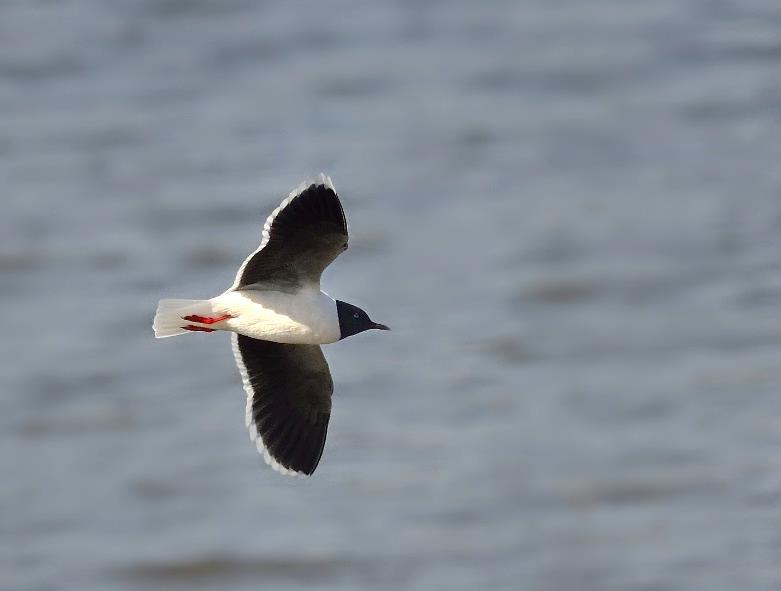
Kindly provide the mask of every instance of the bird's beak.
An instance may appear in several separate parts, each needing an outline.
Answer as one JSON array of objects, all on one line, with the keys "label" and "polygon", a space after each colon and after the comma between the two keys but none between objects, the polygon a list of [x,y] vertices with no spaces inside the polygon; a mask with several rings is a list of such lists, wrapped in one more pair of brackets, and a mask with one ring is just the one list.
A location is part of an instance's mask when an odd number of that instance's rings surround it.
[{"label": "bird's beak", "polygon": [[386,330],[391,330],[389,327],[383,324],[375,323],[373,323],[372,327],[373,329]]}]

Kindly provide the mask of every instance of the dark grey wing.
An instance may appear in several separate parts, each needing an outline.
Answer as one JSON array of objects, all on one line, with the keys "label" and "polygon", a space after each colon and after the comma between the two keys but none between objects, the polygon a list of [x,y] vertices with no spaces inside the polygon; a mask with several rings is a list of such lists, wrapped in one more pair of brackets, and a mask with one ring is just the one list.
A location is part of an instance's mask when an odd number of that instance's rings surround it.
[{"label": "dark grey wing", "polygon": [[232,333],[233,349],[247,395],[246,422],[252,439],[268,464],[281,473],[311,475],[317,467],[323,451],[330,414],[333,385],[328,365],[319,346],[284,344],[258,340]]},{"label": "dark grey wing", "polygon": [[265,285],[282,290],[295,290],[306,284],[319,284],[322,271],[347,247],[348,237],[347,224],[343,209],[330,179],[321,173],[319,180],[302,184],[271,214],[265,223],[260,247],[246,259],[240,268],[231,289],[238,289],[255,284]]}]

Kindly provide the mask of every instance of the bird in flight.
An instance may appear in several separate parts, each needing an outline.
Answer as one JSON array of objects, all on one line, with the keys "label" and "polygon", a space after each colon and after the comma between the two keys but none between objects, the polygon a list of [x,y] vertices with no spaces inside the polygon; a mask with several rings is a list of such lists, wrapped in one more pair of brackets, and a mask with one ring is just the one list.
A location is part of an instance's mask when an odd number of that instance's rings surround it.
[{"label": "bird in flight", "polygon": [[242,264],[232,285],[224,293],[207,300],[164,299],[159,302],[153,325],[155,336],[161,338],[196,332],[230,331],[235,358],[247,396],[246,423],[252,439],[267,463],[280,472],[293,475],[312,475],[323,453],[330,414],[333,382],[320,345],[331,343],[370,329],[390,330],[387,326],[375,322],[359,307],[332,298],[320,289],[321,272],[348,246],[347,223],[342,206],[330,178],[321,173],[318,179],[300,184],[268,217],[263,228],[261,244]]}]

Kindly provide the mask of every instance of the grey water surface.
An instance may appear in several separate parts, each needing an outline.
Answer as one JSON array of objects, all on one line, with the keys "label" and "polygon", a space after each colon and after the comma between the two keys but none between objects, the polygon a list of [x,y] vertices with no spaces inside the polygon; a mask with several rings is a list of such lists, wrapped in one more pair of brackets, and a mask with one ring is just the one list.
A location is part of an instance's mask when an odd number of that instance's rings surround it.
[{"label": "grey water surface", "polygon": [[[692,0],[299,2],[147,0],[130,2],[4,0],[0,7],[0,589],[10,591],[180,589],[411,589],[563,591],[778,590],[781,584],[781,8],[775,0],[741,2]],[[244,396],[225,333],[196,334],[155,342],[150,324],[159,297],[210,297],[228,287],[241,260],[257,245],[263,220],[293,186],[322,170],[332,176],[347,209],[352,247],[325,273],[324,289],[394,327],[391,333],[366,333],[325,348],[337,388],[326,450],[316,475],[306,480],[284,478],[263,465],[244,428]]]}]

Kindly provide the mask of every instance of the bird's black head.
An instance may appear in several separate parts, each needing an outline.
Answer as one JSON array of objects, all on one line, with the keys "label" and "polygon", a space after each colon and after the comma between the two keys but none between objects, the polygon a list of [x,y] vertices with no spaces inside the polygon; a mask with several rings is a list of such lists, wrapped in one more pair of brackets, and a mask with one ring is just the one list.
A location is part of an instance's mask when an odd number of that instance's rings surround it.
[{"label": "bird's black head", "polygon": [[340,332],[340,339],[371,329],[390,330],[387,326],[373,322],[363,310],[358,307],[342,301],[336,300]]}]

